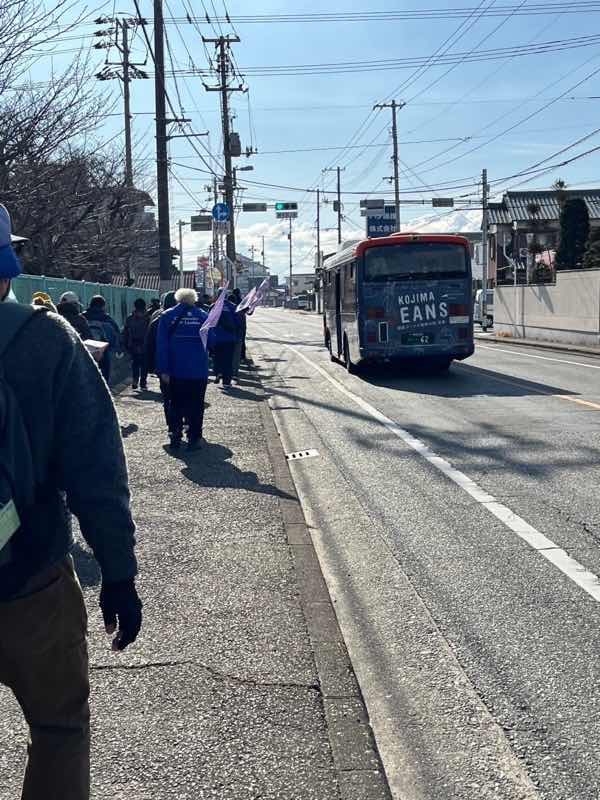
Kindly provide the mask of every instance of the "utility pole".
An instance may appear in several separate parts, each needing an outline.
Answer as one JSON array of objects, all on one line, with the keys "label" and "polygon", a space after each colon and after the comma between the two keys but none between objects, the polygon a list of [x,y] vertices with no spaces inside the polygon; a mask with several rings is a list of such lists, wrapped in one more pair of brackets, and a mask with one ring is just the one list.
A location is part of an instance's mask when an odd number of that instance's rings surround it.
[{"label": "utility pole", "polygon": [[126,19],[116,23],[121,27],[122,39],[123,67],[123,86],[124,108],[125,144],[125,185],[133,188],[132,140],[131,133],[130,94],[129,58],[128,27]]},{"label": "utility pole", "polygon": [[217,60],[220,81],[218,86],[212,87],[204,84],[205,90],[220,92],[221,97],[222,123],[225,173],[223,182],[225,189],[225,202],[230,211],[229,231],[226,240],[226,256],[232,264],[233,276],[235,282],[236,247],[235,242],[234,209],[234,179],[232,165],[231,138],[229,103],[229,93],[237,91],[245,91],[244,86],[230,87],[228,83],[230,62],[229,61],[228,50],[231,44],[239,42],[239,37],[229,35],[216,38],[202,37],[204,43],[214,43],[218,51]]},{"label": "utility pole", "polygon": [[317,268],[321,268],[321,254],[320,231],[320,191],[321,190],[317,189],[317,203],[316,226],[317,252]]},{"label": "utility pole", "polygon": [[[125,185],[133,188],[133,167],[131,121],[130,100],[130,84],[133,79],[148,79],[148,74],[140,68],[144,64],[135,64],[130,61],[130,53],[128,32],[129,28],[137,24],[137,19],[122,16],[114,18],[101,18],[97,23],[114,23],[115,38],[114,43],[121,56],[121,60],[116,62],[106,61],[102,70],[95,77],[100,80],[120,79],[123,84],[124,118],[125,150]],[[94,45],[95,49],[108,49],[113,43],[111,42],[99,42]],[[113,32],[113,28],[106,31],[98,31],[95,35],[102,36]],[[116,71],[113,67],[121,67],[121,72]]]},{"label": "utility pole", "polygon": [[482,206],[483,210],[482,221],[482,287],[483,290],[481,311],[482,317],[482,328],[487,330],[487,294],[488,272],[488,262],[489,258],[488,247],[488,229],[489,225],[488,204],[488,194],[487,169],[483,169],[482,174]]},{"label": "utility pole", "polygon": [[172,268],[172,260],[170,234],[167,135],[166,100],[166,88],[164,70],[164,24],[162,0],[154,0],[154,40],[155,86],[156,135],[157,185],[158,213],[160,290],[162,294],[168,290],[171,282]]},{"label": "utility pole", "polygon": [[292,219],[290,216],[289,221],[289,231],[288,235],[289,245],[289,295],[290,307],[293,296],[293,280],[292,276],[293,266],[293,255],[292,232]]},{"label": "utility pole", "polygon": [[338,244],[341,244],[342,240],[342,213],[341,190],[341,172],[346,169],[338,166],[334,168],[327,168],[321,171],[324,173],[331,172],[337,172],[337,220],[338,240]]},{"label": "utility pole", "polygon": [[265,260],[265,239],[264,234],[261,238],[262,242],[262,246],[261,255],[263,267],[266,267]]},{"label": "utility pole", "polygon": [[187,225],[188,223],[179,219],[178,223],[179,235],[179,273],[180,271],[179,280],[179,288],[183,288],[184,284],[184,270],[183,247],[183,227]]},{"label": "utility pole", "polygon": [[254,262],[255,253],[257,248],[256,247],[253,243],[248,249],[251,254],[251,257]]},{"label": "utility pole", "polygon": [[403,102],[398,103],[395,99],[388,103],[376,104],[372,110],[387,108],[392,108],[392,114],[393,165],[394,171],[393,180],[394,184],[395,204],[395,227],[398,232],[401,230],[400,211],[399,174],[399,159],[398,144],[397,121],[397,111],[403,108],[407,104]]}]

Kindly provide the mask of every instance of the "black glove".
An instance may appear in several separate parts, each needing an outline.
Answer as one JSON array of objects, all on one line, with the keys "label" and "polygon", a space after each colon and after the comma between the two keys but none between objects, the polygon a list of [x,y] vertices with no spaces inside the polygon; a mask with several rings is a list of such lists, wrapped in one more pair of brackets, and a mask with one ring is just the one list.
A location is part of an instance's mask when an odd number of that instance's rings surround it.
[{"label": "black glove", "polygon": [[117,630],[117,634],[112,643],[112,650],[121,651],[134,642],[140,630],[142,622],[142,604],[137,593],[134,578],[122,581],[109,583],[103,583],[100,594],[99,604],[102,611],[106,632],[111,635]]}]

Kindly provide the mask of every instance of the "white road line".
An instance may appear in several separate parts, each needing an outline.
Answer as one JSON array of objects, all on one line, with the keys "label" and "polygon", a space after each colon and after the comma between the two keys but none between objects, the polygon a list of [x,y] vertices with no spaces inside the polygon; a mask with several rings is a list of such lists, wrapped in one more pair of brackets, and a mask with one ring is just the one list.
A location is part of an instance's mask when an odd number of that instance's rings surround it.
[{"label": "white road line", "polygon": [[525,358],[531,358],[548,361],[595,369],[600,369],[600,365],[594,365],[583,362],[578,362],[562,359],[552,358],[529,353],[518,352],[511,350],[504,349],[493,346],[488,346],[477,344],[475,349],[481,349],[501,352]]},{"label": "white road line", "polygon": [[600,603],[600,579],[552,541],[483,489],[465,474],[455,468],[446,460],[435,453],[425,444],[360,397],[347,389],[326,371],[308,358],[296,348],[286,345],[284,347],[298,356],[339,391],[412,449],[485,508],[507,527],[596,601]]}]

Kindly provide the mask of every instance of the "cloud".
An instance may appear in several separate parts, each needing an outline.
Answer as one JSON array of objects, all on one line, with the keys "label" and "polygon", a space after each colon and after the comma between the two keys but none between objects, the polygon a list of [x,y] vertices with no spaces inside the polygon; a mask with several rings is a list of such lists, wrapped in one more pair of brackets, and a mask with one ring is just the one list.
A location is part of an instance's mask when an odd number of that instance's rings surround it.
[{"label": "cloud", "polygon": [[[236,227],[236,251],[243,255],[250,256],[250,249],[253,244],[256,249],[255,258],[259,261],[263,235],[265,239],[265,262],[273,274],[286,275],[289,271],[289,244],[287,236],[289,231],[289,221],[265,221],[245,225],[241,224]],[[316,247],[316,231],[310,224],[294,221],[292,233],[294,272],[305,272],[314,270]],[[184,229],[183,241],[184,265],[187,269],[195,268],[197,256],[206,256],[212,243],[212,233],[196,233]],[[328,254],[337,248],[337,230],[326,230],[321,233],[321,249]],[[346,239],[356,239],[360,236],[349,230],[345,231]]]}]

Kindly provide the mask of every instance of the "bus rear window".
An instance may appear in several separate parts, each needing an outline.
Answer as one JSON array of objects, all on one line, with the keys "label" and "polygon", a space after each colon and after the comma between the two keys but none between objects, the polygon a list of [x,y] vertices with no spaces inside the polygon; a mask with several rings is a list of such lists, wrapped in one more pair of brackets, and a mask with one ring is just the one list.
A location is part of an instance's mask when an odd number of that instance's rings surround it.
[{"label": "bus rear window", "polygon": [[369,248],[365,253],[364,280],[371,281],[434,279],[460,277],[467,274],[468,268],[466,250],[460,245],[435,242],[413,242],[404,244]]}]

